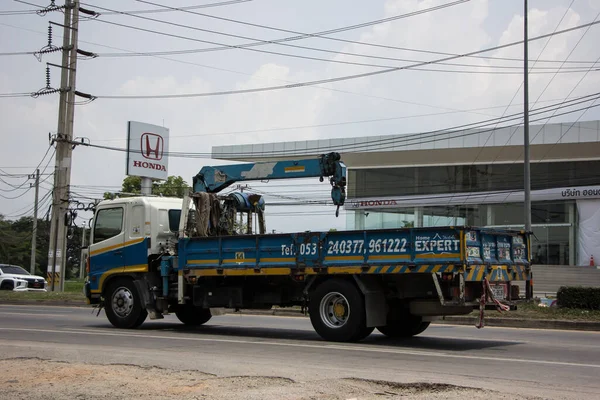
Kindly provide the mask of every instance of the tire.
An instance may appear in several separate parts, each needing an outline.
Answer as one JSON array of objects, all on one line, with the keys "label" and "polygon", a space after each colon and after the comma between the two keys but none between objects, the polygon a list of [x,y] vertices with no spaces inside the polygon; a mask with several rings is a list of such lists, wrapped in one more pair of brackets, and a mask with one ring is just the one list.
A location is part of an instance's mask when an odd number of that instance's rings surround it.
[{"label": "tire", "polygon": [[413,315],[403,308],[401,304],[390,304],[387,317],[387,325],[385,326],[377,327],[378,331],[391,338],[409,338],[417,335],[425,331],[430,324],[430,321],[423,321],[422,317]]},{"label": "tire", "polygon": [[210,309],[202,308],[191,305],[186,305],[179,308],[175,313],[178,319],[184,324],[190,326],[199,326],[204,324],[210,320],[212,316]]},{"label": "tire", "polygon": [[105,312],[112,325],[118,328],[125,329],[133,329],[138,327],[144,322],[148,315],[147,310],[143,308],[141,298],[136,287],[132,280],[121,278],[110,284],[106,291],[105,302]]},{"label": "tire", "polygon": [[339,279],[332,279],[324,282],[317,287],[310,297],[309,308],[310,319],[314,329],[324,340],[340,342],[349,342],[362,340],[372,332],[373,328],[366,327],[366,320],[364,299],[358,288],[351,282]]},{"label": "tire", "polygon": [[419,323],[406,325],[406,324],[399,323],[378,327],[377,328],[381,333],[391,338],[409,338],[417,335],[425,331],[430,324],[430,322],[421,322]]},{"label": "tire", "polygon": [[1,283],[0,290],[13,290],[14,288],[14,282],[10,281],[5,281]]}]

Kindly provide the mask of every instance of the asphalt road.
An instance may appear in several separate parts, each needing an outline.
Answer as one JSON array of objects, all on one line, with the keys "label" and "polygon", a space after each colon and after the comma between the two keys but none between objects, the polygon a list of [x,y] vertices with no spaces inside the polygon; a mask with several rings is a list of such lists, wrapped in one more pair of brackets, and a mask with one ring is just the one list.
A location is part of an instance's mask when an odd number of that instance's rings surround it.
[{"label": "asphalt road", "polygon": [[322,341],[314,332],[307,318],[243,315],[216,316],[205,326],[193,329],[185,328],[173,315],[158,321],[148,321],[138,330],[119,330],[112,327],[102,313],[98,317],[88,308],[0,305],[0,358],[36,357],[64,361],[109,364],[129,364],[143,366],[157,366],[179,370],[195,370],[220,376],[238,376],[247,375],[287,377],[299,381],[333,378],[353,377],[401,382],[437,382],[496,390],[506,393],[539,396],[545,398],[600,398],[600,333],[589,332],[501,328],[487,327],[481,330],[467,326],[433,325],[418,337],[403,341],[391,341],[376,331],[361,343],[343,344]]}]

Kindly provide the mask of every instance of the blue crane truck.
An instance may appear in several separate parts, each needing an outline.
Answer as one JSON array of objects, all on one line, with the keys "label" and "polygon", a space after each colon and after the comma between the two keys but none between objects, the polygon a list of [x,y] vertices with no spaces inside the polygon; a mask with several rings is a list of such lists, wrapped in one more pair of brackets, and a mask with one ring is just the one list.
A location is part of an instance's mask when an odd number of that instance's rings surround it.
[{"label": "blue crane truck", "polygon": [[[345,202],[346,168],[336,152],[313,159],[242,164],[203,168],[193,179],[193,190],[182,199],[145,196],[125,197],[100,202],[95,211],[86,267],[87,276],[84,290],[89,303],[103,307],[109,321],[117,328],[137,328],[149,317],[155,320],[173,312],[182,323],[192,326],[202,325],[212,318],[211,309],[270,309],[274,306],[299,308],[309,314],[313,327],[323,339],[333,341],[357,341],[365,338],[376,328],[386,336],[397,338],[414,336],[424,331],[434,319],[444,316],[470,314],[474,309],[513,308],[517,296],[515,282],[526,281],[527,295],[531,294],[530,243],[529,232],[468,227],[463,226],[266,234],[265,201],[260,195],[238,192],[220,195],[220,191],[238,181],[317,177],[330,180],[333,204],[339,208]],[[240,225],[238,217],[246,218]]]}]

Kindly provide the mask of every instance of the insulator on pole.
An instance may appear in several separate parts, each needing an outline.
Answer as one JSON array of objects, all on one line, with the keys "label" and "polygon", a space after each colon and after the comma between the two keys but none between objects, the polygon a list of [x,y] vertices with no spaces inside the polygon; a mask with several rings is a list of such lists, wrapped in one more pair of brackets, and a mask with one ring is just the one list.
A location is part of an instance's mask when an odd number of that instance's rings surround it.
[{"label": "insulator on pole", "polygon": [[52,30],[52,26],[49,22],[48,31],[48,47],[52,47],[52,36],[53,38]]},{"label": "insulator on pole", "polygon": [[50,69],[48,65],[46,67],[46,88],[49,89],[51,88],[50,85],[51,84]]}]

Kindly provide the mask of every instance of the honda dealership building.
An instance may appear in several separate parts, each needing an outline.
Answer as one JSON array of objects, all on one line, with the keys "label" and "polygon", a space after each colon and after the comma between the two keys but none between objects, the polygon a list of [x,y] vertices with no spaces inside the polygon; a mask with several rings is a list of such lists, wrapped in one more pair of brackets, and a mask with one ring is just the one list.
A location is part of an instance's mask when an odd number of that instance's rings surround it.
[{"label": "honda dealership building", "polygon": [[[213,147],[212,158],[251,162],[316,156],[331,151],[339,151],[348,168],[347,229],[363,229],[465,225],[508,228],[523,228],[523,127],[480,129],[400,135],[377,136]],[[533,241],[532,246],[534,262],[538,264],[588,265],[591,255],[600,260],[600,121],[531,125],[531,178]]]}]

